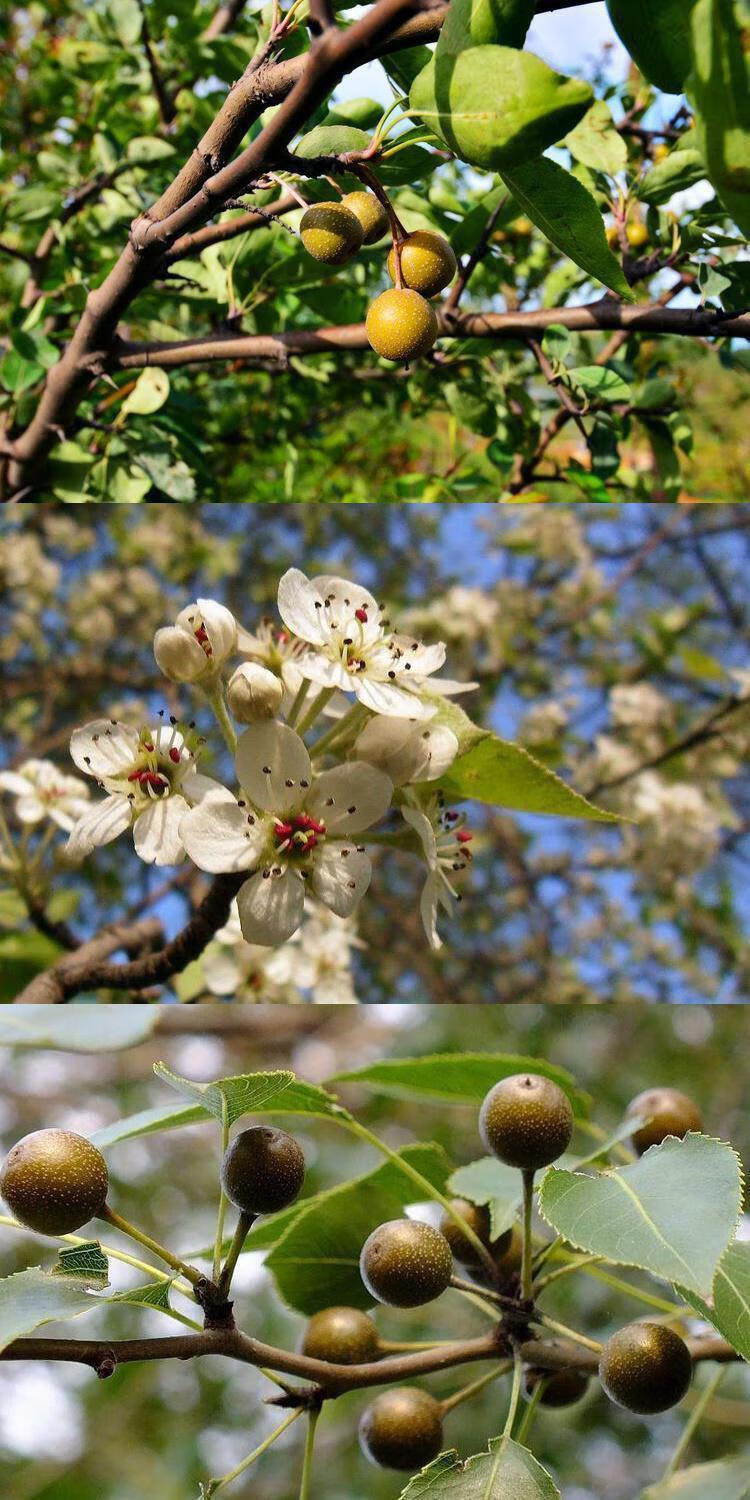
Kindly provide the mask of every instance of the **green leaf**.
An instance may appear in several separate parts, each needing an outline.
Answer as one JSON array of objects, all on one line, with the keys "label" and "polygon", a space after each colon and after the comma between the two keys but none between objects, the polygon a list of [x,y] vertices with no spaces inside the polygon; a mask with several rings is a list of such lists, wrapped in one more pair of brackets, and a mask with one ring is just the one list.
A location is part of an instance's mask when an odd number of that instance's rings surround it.
[{"label": "green leaf", "polygon": [[195,1083],[172,1072],[162,1063],[156,1063],[153,1069],[157,1076],[189,1100],[195,1101],[205,1113],[221,1122],[225,1116],[230,1126],[245,1114],[268,1111],[347,1117],[348,1113],[334,1098],[323,1089],[295,1078],[294,1074],[288,1071],[262,1072],[225,1078],[204,1084]]},{"label": "green leaf", "polygon": [[612,822],[618,822],[618,816],[595,806],[520,746],[488,733],[456,760],[448,772],[434,784],[452,798],[459,800],[472,799],[529,813]]},{"label": "green leaf", "polygon": [[429,1495],[429,1500],[560,1500],[560,1494],[551,1478],[529,1451],[511,1440],[490,1440],[488,1452],[460,1461],[456,1452],[443,1454],[410,1480],[401,1495],[400,1500],[422,1500]]},{"label": "green leaf", "polygon": [[13,395],[18,395],[38,382],[44,374],[44,367],[36,360],[30,360],[19,353],[16,348],[10,348],[0,363],[0,384]]},{"label": "green leaf", "polygon": [[601,401],[615,403],[632,401],[632,389],[617,372],[605,366],[592,365],[575,368],[568,371],[571,384],[579,388],[586,396]]},{"label": "green leaf", "polygon": [[683,1141],[670,1137],[633,1164],[592,1175],[550,1168],[543,1178],[539,1195],[539,1210],[543,1218],[575,1248],[606,1256],[615,1263],[634,1266],[703,1295],[709,1295],[719,1261],[736,1231],[741,1199],[741,1176],[738,1158],[730,1146],[701,1135],[689,1134]]},{"label": "green leaf", "polygon": [[708,1302],[697,1297],[689,1291],[683,1292],[687,1299],[722,1335],[746,1360],[750,1362],[750,1242],[736,1242],[727,1249],[718,1266],[714,1280],[712,1300]]},{"label": "green leaf", "polygon": [[109,1007],[105,1016],[95,1007],[66,1007],[60,1011],[50,1006],[30,1006],[21,1011],[20,1007],[8,1013],[5,1009],[0,1010],[0,1044],[21,1047],[52,1048],[59,1050],[96,1053],[121,1050],[137,1045],[153,1035],[159,1016],[147,1007],[131,1006]]},{"label": "green leaf", "polygon": [[613,176],[624,170],[627,164],[627,147],[624,139],[617,130],[608,104],[603,100],[597,100],[575,128],[565,139],[565,144],[577,160],[593,170]]},{"label": "green leaf", "polygon": [[456,54],[473,47],[491,44],[521,48],[536,10],[535,0],[451,0],[449,11],[440,33],[436,50],[437,54]]},{"label": "green leaf", "polygon": [[45,1323],[73,1318],[102,1305],[102,1299],[93,1295],[93,1290],[101,1285],[100,1279],[81,1276],[61,1275],[33,1267],[0,1280],[0,1351],[17,1338],[26,1335]]},{"label": "green leaf", "polygon": [[659,88],[670,93],[680,93],[690,69],[690,12],[695,0],[607,0],[607,6],[612,23],[625,47],[645,77]]},{"label": "green leaf", "polygon": [[165,1311],[172,1311],[170,1296],[172,1282],[168,1279],[149,1283],[116,1293],[108,1298],[108,1302],[122,1302],[155,1308]]},{"label": "green leaf", "polygon": [[154,366],[143,370],[137,380],[134,388],[128,395],[120,407],[121,417],[130,414],[149,415],[160,409],[168,398],[170,386],[169,377],[166,371]]},{"label": "green leaf", "polygon": [[58,444],[52,451],[46,467],[46,483],[57,498],[72,502],[86,499],[85,487],[94,459],[92,454],[79,444],[69,439]]},{"label": "green leaf", "polygon": [[567,1093],[576,1115],[583,1118],[588,1114],[589,1096],[577,1087],[574,1079],[566,1070],[539,1059],[509,1054],[477,1053],[432,1054],[426,1057],[385,1059],[360,1068],[335,1074],[332,1082],[351,1081],[367,1086],[392,1097],[418,1100],[427,1098],[478,1107],[486,1094],[500,1079],[522,1072],[533,1072],[552,1079]]},{"label": "green leaf", "polygon": [[507,1166],[491,1155],[465,1165],[454,1172],[447,1183],[450,1192],[473,1203],[489,1207],[492,1237],[497,1238],[515,1222],[522,1199],[521,1177],[518,1170]]},{"label": "green leaf", "polygon": [[138,136],[130,139],[127,144],[125,154],[128,160],[135,165],[147,164],[174,155],[175,147],[167,141],[159,137],[149,136]]},{"label": "green leaf", "polygon": [[305,158],[314,158],[320,156],[339,155],[352,151],[362,150],[369,144],[370,136],[368,132],[351,125],[320,125],[301,137],[294,149],[294,155]]},{"label": "green leaf", "polygon": [[746,237],[750,235],[750,54],[747,43],[750,14],[749,0],[697,0],[692,15],[693,70],[688,83],[688,93],[696,113],[696,128],[700,152],[706,164],[707,174],[725,206]]},{"label": "green leaf", "polygon": [[636,189],[638,197],[649,204],[658,205],[665,203],[674,193],[683,191],[706,177],[706,167],[698,145],[698,138],[696,130],[689,130],[664,159],[654,164],[645,175]]},{"label": "green leaf", "polygon": [[503,179],[519,205],[558,250],[594,279],[599,281],[627,301],[634,300],[619,262],[608,245],[602,216],[593,197],[577,179],[554,162],[543,157],[511,172],[503,170]]},{"label": "green leaf", "polygon": [[694,1465],[649,1488],[642,1492],[641,1500],[707,1500],[747,1500],[750,1495],[750,1454],[736,1458]]},{"label": "green leaf", "polygon": [[143,24],[143,19],[138,0],[108,0],[107,8],[121,45],[125,48],[131,48],[140,38]]},{"label": "green leaf", "polygon": [[410,92],[410,106],[462,160],[490,171],[513,168],[536,156],[569,132],[581,118],[593,99],[591,87],[583,81],[567,78],[555,72],[533,54],[505,47],[478,46],[455,55],[437,53],[415,81]]},{"label": "green leaf", "polygon": [[95,1283],[107,1284],[109,1275],[109,1262],[98,1241],[93,1241],[80,1245],[61,1247],[58,1252],[58,1262],[51,1274],[82,1277]]},{"label": "green leaf", "polygon": [[[372,1306],[372,1296],[365,1288],[359,1273],[359,1256],[367,1236],[383,1221],[402,1216],[404,1210],[419,1194],[412,1181],[390,1160],[360,1178],[327,1190],[305,1203],[264,1263],[273,1274],[280,1294],[291,1308],[307,1315],[336,1304],[365,1308]],[[419,1144],[399,1153],[441,1191],[444,1187],[450,1165],[440,1146]]]}]

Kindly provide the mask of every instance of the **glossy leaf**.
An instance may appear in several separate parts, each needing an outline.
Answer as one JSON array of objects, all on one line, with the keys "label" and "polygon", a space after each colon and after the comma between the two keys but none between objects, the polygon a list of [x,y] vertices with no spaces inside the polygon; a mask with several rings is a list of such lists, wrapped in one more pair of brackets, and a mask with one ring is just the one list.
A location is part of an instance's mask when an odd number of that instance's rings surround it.
[{"label": "glossy leaf", "polygon": [[519,205],[556,248],[594,279],[599,281],[629,302],[633,297],[619,262],[608,245],[602,217],[594,198],[580,182],[556,163],[543,157],[524,166],[502,172],[503,178]]}]

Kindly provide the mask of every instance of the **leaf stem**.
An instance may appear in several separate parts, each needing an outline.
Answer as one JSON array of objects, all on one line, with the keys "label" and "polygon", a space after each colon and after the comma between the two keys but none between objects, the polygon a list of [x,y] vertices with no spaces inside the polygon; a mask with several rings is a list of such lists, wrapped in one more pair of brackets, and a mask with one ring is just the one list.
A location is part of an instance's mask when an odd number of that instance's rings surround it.
[{"label": "leaf stem", "polygon": [[320,1414],[320,1407],[308,1410],[308,1422],[299,1493],[299,1500],[309,1500],[311,1473],[315,1436],[317,1424]]},{"label": "leaf stem", "polygon": [[571,1329],[567,1326],[550,1318],[545,1314],[537,1313],[534,1318],[534,1322],[543,1326],[563,1337],[599,1354],[603,1347],[601,1343]]},{"label": "leaf stem", "polygon": [[217,1480],[211,1479],[205,1487],[206,1496],[211,1496],[219,1489],[226,1486],[241,1474],[277,1440],[282,1434],[302,1413],[304,1408],[298,1407],[285,1417],[283,1421],[274,1429],[264,1441],[260,1444],[239,1464],[233,1469],[222,1476]]},{"label": "leaf stem", "polygon": [[128,1221],[105,1204],[99,1213],[98,1217],[142,1245],[185,1277],[194,1288],[206,1278],[195,1268],[189,1265]]},{"label": "leaf stem", "polygon": [[519,1349],[514,1347],[513,1380],[508,1411],[501,1439],[501,1449],[507,1444],[510,1439],[521,1392],[522,1362]]},{"label": "leaf stem", "polygon": [[[214,1244],[212,1273],[214,1282],[217,1282],[220,1272],[224,1227],[227,1205],[227,1201],[220,1178],[220,1195]],[[228,1148],[229,1140],[229,1128],[228,1111],[226,1098],[222,1093],[222,1160]]]},{"label": "leaf stem", "polygon": [[527,1437],[544,1389],[545,1380],[541,1379],[535,1386],[531,1396],[526,1404],[522,1418],[516,1433],[515,1440],[519,1445],[523,1446]]},{"label": "leaf stem", "polygon": [[493,1381],[507,1374],[513,1367],[513,1360],[507,1360],[500,1363],[488,1372],[460,1389],[451,1396],[443,1399],[441,1403],[443,1415],[445,1415],[463,1402],[470,1399]]}]

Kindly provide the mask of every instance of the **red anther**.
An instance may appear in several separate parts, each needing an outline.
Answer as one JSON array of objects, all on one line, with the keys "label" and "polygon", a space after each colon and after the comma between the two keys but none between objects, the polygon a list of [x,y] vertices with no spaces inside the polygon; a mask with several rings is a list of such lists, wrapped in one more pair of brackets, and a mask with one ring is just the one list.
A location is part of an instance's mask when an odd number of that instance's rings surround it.
[{"label": "red anther", "polygon": [[181,759],[180,751],[176,747],[172,747],[169,751],[169,757],[174,764],[179,764]]},{"label": "red anther", "polygon": [[368,617],[366,608],[362,607],[355,610],[355,617],[359,622],[364,624],[368,622]]},{"label": "red anther", "polygon": [[131,782],[137,781],[139,782],[143,779],[144,773],[140,770],[136,770],[128,774],[127,780]]},{"label": "red anther", "polygon": [[288,822],[277,822],[275,830],[277,837],[284,839],[290,836],[293,831],[293,824]]},{"label": "red anther", "polygon": [[154,746],[152,742],[148,741],[143,742],[144,749],[148,752],[154,752]]},{"label": "red anther", "polygon": [[463,829],[457,831],[456,836],[458,843],[465,844],[469,842],[473,839],[473,834],[467,830]]},{"label": "red anther", "polygon": [[159,773],[152,771],[142,771],[138,779],[142,782],[145,782],[150,785],[163,788],[168,785],[166,778]]},{"label": "red anther", "polygon": [[321,835],[325,834],[325,824],[314,819],[308,814],[304,813],[296,816],[293,820],[294,827],[300,830]]},{"label": "red anther", "polygon": [[206,643],[208,640],[208,634],[205,625],[202,624],[194,633],[197,640],[202,644]]},{"label": "red anther", "polygon": [[444,815],[446,821],[455,822],[459,817],[459,813],[455,811],[447,811]]}]

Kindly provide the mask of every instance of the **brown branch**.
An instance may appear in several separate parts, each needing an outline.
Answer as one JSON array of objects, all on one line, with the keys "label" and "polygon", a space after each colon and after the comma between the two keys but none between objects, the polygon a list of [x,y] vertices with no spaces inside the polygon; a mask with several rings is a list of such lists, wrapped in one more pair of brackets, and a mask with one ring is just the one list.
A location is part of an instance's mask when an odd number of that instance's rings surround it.
[{"label": "brown branch", "polygon": [[233,25],[244,8],[246,0],[228,0],[228,3],[221,5],[214,15],[211,21],[202,34],[202,40],[211,41],[226,33]]},{"label": "brown branch", "polygon": [[181,932],[163,947],[128,963],[108,964],[101,961],[120,947],[130,951],[136,934],[139,948],[164,937],[161,923],[155,918],[110,928],[34,979],[16,998],[15,1003],[61,1003],[80,993],[103,988],[122,990],[141,990],[168,980],[201,954],[215,933],[227,921],[232,899],[247,876],[243,873],[215,877],[203,900]]},{"label": "brown branch", "polygon": [[[579,307],[500,313],[469,313],[442,321],[440,337],[526,342],[533,333],[541,333],[553,323],[578,332],[617,331],[697,337],[730,336],[750,338],[750,313],[726,319],[708,309],[667,309],[660,303],[629,307],[606,297],[597,303]],[[119,341],[107,369],[141,368],[153,363],[169,369],[187,364],[250,358],[282,358],[291,353],[304,354],[357,351],[370,348],[364,322],[319,329],[290,330],[273,335],[216,335],[193,340],[146,343]]]},{"label": "brown branch", "polygon": [[153,45],[148,23],[148,19],[143,0],[138,0],[141,16],[141,40],[148,66],[153,90],[158,106],[160,119],[163,126],[169,126],[174,120],[176,112],[174,101],[165,83]]},{"label": "brown branch", "polygon": [[225,242],[248,231],[271,223],[277,218],[295,209],[299,206],[295,198],[290,194],[282,196],[266,208],[253,209],[234,219],[225,221],[217,225],[207,225],[192,234],[185,235],[174,242],[165,258],[169,264],[177,260],[199,255],[202,250],[212,245]]},{"label": "brown branch", "polygon": [[586,793],[589,797],[622,785],[646,771],[658,768],[693,748],[721,736],[722,732],[718,725],[741,708],[750,713],[750,702],[746,699],[731,696],[717,707],[699,724],[659,752],[640,762],[636,767],[611,778],[600,780]]}]

